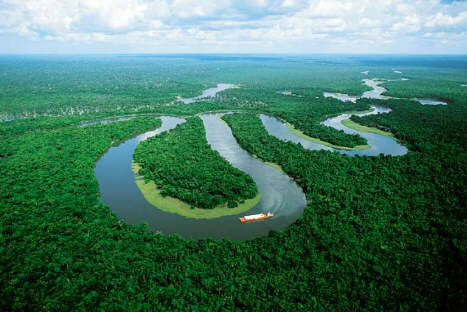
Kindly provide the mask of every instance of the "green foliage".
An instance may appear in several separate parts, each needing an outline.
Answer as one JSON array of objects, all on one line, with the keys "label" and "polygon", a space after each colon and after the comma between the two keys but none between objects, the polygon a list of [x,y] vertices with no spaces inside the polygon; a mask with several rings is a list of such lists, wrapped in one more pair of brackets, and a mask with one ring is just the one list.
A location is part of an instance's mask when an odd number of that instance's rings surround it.
[{"label": "green foliage", "polygon": [[[351,147],[367,143],[363,138],[320,125],[326,115],[336,115],[350,109],[360,109],[367,106],[343,103],[333,99],[324,99],[321,94],[325,91],[359,94],[369,89],[361,83],[360,65],[348,63],[344,67],[338,63],[316,59],[289,59],[272,62],[259,60],[253,63],[258,70],[252,70],[252,64],[247,61],[218,58],[208,62],[201,58],[189,57],[180,60],[162,56],[140,57],[134,56],[78,57],[50,57],[15,58],[0,57],[0,67],[4,73],[0,78],[0,110],[8,118],[18,118],[45,115],[62,116],[84,114],[106,114],[161,113],[183,115],[193,115],[203,111],[236,109],[245,110],[259,109],[276,112],[308,135],[336,145]],[[187,105],[175,102],[177,94],[184,97],[199,95],[203,89],[214,86],[218,81],[239,83],[241,88],[219,93],[215,104],[207,102]],[[281,95],[277,92],[289,88],[299,97]]]},{"label": "green foliage", "polygon": [[335,99],[320,98],[312,100],[305,98],[305,102],[299,105],[286,107],[282,106],[283,110],[279,111],[275,111],[275,115],[287,121],[310,137],[316,138],[329,143],[340,146],[353,147],[367,144],[365,139],[358,135],[350,135],[345,133],[341,130],[337,130],[320,124],[323,120],[340,114],[345,111],[358,110],[360,111],[369,109],[369,106],[360,102],[356,104],[344,103]]},{"label": "green foliage", "polygon": [[175,197],[196,207],[211,209],[227,203],[229,207],[235,207],[246,199],[250,199],[256,196],[258,191],[252,178],[243,172],[231,166],[217,151],[213,151],[207,141],[203,124],[199,117],[189,118],[184,124],[171,131],[151,138],[141,143],[135,151],[134,160],[143,168],[138,172],[147,179],[153,181],[160,187],[162,196]]},{"label": "green foliage", "polygon": [[[406,115],[414,106],[405,105],[404,109],[394,106],[392,121],[384,120],[398,135],[427,153],[411,152],[405,157],[344,157],[336,153],[308,151],[296,144],[283,142],[267,134],[259,118],[251,114],[226,115],[224,119],[229,123],[237,140],[242,147],[266,161],[276,162],[303,187],[311,204],[304,213],[304,228],[310,231],[306,236],[318,238],[318,254],[327,254],[328,261],[339,264],[333,270],[332,277],[345,276],[346,286],[340,289],[356,299],[367,293],[374,299],[392,298],[392,304],[385,302],[387,309],[397,302],[399,308],[411,306],[416,301],[408,297],[406,293],[415,291],[421,295],[415,299],[420,305],[429,310],[447,304],[446,300],[463,305],[462,293],[465,289],[466,272],[465,215],[463,202],[467,195],[465,187],[467,167],[465,148],[458,145],[457,132],[462,127],[465,140],[465,125],[461,119],[451,114],[450,127],[446,129],[445,118],[430,120],[431,111],[418,110]],[[441,144],[430,133],[442,130],[444,139]],[[314,265],[315,272],[327,272],[323,263]],[[421,124],[430,130],[425,132],[419,128]],[[445,258],[445,253],[453,254],[454,258]],[[452,285],[459,287],[455,292],[451,290]],[[381,285],[392,285],[391,290]],[[383,116],[373,117],[383,120]]]},{"label": "green foliage", "polygon": [[[379,101],[362,100],[355,104],[320,98],[323,91],[362,94],[359,71],[370,69],[370,74],[390,78],[392,64],[357,64],[352,61],[289,58],[280,61],[182,60],[158,57],[128,58],[108,58],[79,57],[51,59],[1,57],[0,104],[2,115],[25,117],[45,113],[57,116],[81,109],[91,115],[18,120],[0,124],[0,309],[7,311],[66,311],[70,310],[167,311],[193,310],[296,311],[465,310],[467,285],[466,168],[466,89],[456,84],[466,82],[465,68],[423,66],[400,68],[411,80],[386,84],[391,94],[407,97],[441,97],[451,100],[448,106],[424,106],[412,101],[381,101],[393,109],[393,113],[354,119],[360,123],[390,131],[412,150],[404,157],[350,157],[323,151],[308,151],[295,144],[282,142],[268,135],[255,113],[264,112],[285,119],[312,136],[329,135],[329,139],[354,144],[348,137],[337,139],[337,131],[321,134],[314,128],[327,116],[350,110],[363,109]],[[98,184],[93,173],[95,163],[108,147],[130,135],[156,128],[161,122],[151,117],[139,117],[131,120],[81,128],[70,126],[86,120],[134,112],[187,115],[214,109],[246,110],[251,113],[225,116],[242,147],[265,160],[279,164],[306,192],[309,204],[301,218],[282,232],[271,232],[269,236],[243,242],[203,240],[193,241],[148,232],[143,226],[131,226],[122,221],[100,202]],[[170,104],[176,95],[191,96],[218,82],[240,83],[242,87],[219,94],[215,101],[190,104]],[[186,127],[175,130],[181,135],[201,122],[193,117]],[[285,89],[302,96],[296,98],[275,93]]]}]

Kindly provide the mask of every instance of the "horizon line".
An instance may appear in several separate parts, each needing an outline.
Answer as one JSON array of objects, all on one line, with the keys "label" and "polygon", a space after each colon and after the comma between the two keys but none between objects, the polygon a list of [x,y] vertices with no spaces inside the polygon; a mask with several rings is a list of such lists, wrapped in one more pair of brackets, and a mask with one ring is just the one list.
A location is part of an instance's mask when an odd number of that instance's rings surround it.
[{"label": "horizon line", "polygon": [[16,53],[4,53],[0,52],[0,56],[33,56],[37,55],[48,56],[75,56],[98,55],[158,55],[162,56],[169,55],[236,55],[263,56],[296,56],[319,55],[332,55],[355,56],[467,56],[467,52],[463,53],[404,53],[389,52],[381,53],[355,53],[333,52],[322,52],[296,53],[292,52],[288,53],[272,53],[250,52],[246,53],[242,52],[172,52],[95,52],[73,53],[46,53],[38,52]]}]

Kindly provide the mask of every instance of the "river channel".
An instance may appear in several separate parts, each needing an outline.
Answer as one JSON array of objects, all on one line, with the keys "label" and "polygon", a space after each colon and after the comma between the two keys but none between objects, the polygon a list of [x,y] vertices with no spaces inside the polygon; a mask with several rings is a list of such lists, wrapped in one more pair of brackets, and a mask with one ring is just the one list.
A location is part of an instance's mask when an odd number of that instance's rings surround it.
[{"label": "river channel", "polygon": [[269,212],[274,212],[275,216],[267,221],[242,224],[239,220],[239,215],[222,217],[214,219],[191,219],[175,214],[162,211],[151,205],[144,197],[135,183],[135,176],[131,167],[134,151],[139,142],[153,136],[169,130],[184,122],[183,119],[172,117],[161,117],[162,125],[159,129],[148,132],[126,141],[118,146],[111,147],[97,163],[95,169],[95,175],[99,183],[102,201],[110,207],[120,218],[129,223],[134,224],[147,223],[150,230],[167,234],[178,234],[184,237],[196,239],[207,238],[221,239],[244,240],[266,235],[272,230],[282,230],[301,216],[306,205],[305,195],[292,179],[277,169],[270,166],[258,159],[251,156],[239,146],[226,123],[219,119],[220,114],[204,114],[200,116],[205,126],[208,143],[235,167],[249,174],[255,182],[261,194],[261,200],[257,205],[242,215]]},{"label": "river channel", "polygon": [[[102,202],[106,204],[122,219],[131,224],[147,223],[149,230],[166,234],[178,234],[185,238],[200,239],[206,238],[221,239],[244,240],[266,235],[272,230],[281,231],[301,216],[306,205],[305,195],[299,186],[289,177],[279,170],[252,156],[239,146],[228,125],[220,119],[225,113],[206,113],[199,116],[202,120],[206,131],[206,138],[212,149],[217,151],[233,166],[249,174],[255,182],[261,194],[261,200],[257,205],[242,215],[271,212],[276,216],[265,221],[242,224],[238,219],[240,215],[222,217],[214,219],[192,219],[158,209],[147,201],[135,183],[136,176],[132,169],[132,165],[134,150],[140,142],[150,137],[172,129],[186,120],[167,116],[161,117],[162,124],[160,128],[144,133],[121,144],[110,148],[96,164],[95,173],[100,189]],[[304,148],[314,150],[326,150],[349,155],[358,155],[375,156],[379,154],[398,156],[407,153],[407,149],[392,137],[351,129],[342,124],[343,120],[350,118],[351,114],[344,114],[325,120],[322,124],[352,134],[359,134],[367,140],[370,148],[363,150],[340,150],[316,143],[296,135],[283,122],[261,113],[260,117],[267,131],[280,139],[302,144]],[[371,98],[381,98],[384,91],[379,85],[380,81],[368,80],[364,82],[374,88],[368,92],[361,96]],[[391,112],[389,108],[378,106],[372,106],[372,110],[368,112],[356,113],[361,116]],[[219,86],[208,92],[211,97],[224,88]],[[186,99],[189,104],[197,98]],[[203,96],[207,94],[205,89]]]}]

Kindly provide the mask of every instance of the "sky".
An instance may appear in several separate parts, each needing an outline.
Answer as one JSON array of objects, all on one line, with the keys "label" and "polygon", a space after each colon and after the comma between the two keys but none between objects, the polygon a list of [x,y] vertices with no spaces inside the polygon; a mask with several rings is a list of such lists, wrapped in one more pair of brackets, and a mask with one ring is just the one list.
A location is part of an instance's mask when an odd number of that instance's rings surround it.
[{"label": "sky", "polygon": [[297,54],[320,53],[343,53],[372,54],[389,53],[412,54],[467,54],[467,1],[443,0],[307,0],[139,0],[0,0],[0,54],[13,54],[45,53],[49,54],[118,53],[280,53]]}]

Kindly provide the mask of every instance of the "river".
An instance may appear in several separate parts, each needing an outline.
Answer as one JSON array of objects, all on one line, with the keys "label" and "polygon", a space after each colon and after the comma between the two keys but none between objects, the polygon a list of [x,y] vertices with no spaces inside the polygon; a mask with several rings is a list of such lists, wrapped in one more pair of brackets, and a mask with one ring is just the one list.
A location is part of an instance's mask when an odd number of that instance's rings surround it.
[{"label": "river", "polygon": [[[162,124],[160,128],[144,133],[121,144],[110,148],[96,164],[95,173],[100,189],[102,202],[106,204],[122,219],[131,224],[146,223],[149,230],[166,234],[178,234],[185,238],[200,239],[206,238],[221,239],[244,240],[266,235],[272,230],[279,231],[285,228],[301,216],[306,205],[305,195],[299,186],[287,175],[275,168],[250,155],[239,146],[228,125],[219,118],[226,113],[208,113],[200,115],[206,131],[206,138],[212,149],[217,151],[233,166],[249,174],[253,179],[261,194],[261,200],[257,205],[242,215],[271,212],[275,213],[274,217],[265,221],[243,224],[239,222],[239,215],[222,217],[214,219],[191,219],[172,213],[162,211],[147,202],[135,182],[136,177],[131,168],[135,147],[142,141],[150,137],[172,129],[184,122],[184,119],[166,116],[161,117]],[[352,134],[356,133],[367,139],[370,148],[356,151],[340,150],[312,142],[296,135],[289,130],[285,124],[272,117],[261,114],[260,117],[267,131],[280,139],[302,144],[304,148],[314,150],[327,150],[349,155],[360,155],[375,156],[381,153],[397,156],[407,153],[407,149],[391,137],[354,130],[343,125],[341,121],[350,118],[350,114],[343,114],[323,121],[324,125]],[[370,98],[381,98],[384,91],[379,85],[380,81],[367,80],[366,84],[373,87],[372,91],[367,92],[363,95]],[[356,113],[361,116],[391,112],[389,108],[378,106],[372,106],[372,112]],[[216,94],[222,88],[218,88],[202,94]],[[194,98],[186,100],[197,100]]]},{"label": "river", "polygon": [[99,183],[102,201],[106,204],[122,219],[131,224],[147,223],[150,230],[167,234],[178,234],[187,238],[199,239],[204,238],[243,240],[266,235],[272,230],[282,230],[301,216],[306,205],[305,195],[292,179],[278,170],[251,156],[239,146],[226,123],[219,119],[220,114],[204,114],[200,116],[205,126],[208,143],[235,167],[249,174],[255,182],[261,194],[261,201],[246,213],[240,215],[261,213],[270,211],[275,213],[274,217],[266,221],[243,224],[239,222],[239,215],[222,217],[214,219],[191,219],[160,210],[148,203],[138,188],[135,183],[135,175],[131,168],[134,150],[140,141],[174,128],[185,120],[179,118],[171,117],[161,117],[162,125],[159,129],[148,132],[126,141],[118,146],[111,147],[96,164],[95,175]]},{"label": "river", "polygon": [[[356,155],[365,156],[376,156],[380,154],[396,156],[404,155],[408,152],[407,148],[399,143],[395,138],[375,133],[356,130],[345,126],[342,122],[349,119],[353,115],[346,113],[325,120],[321,124],[339,130],[341,130],[348,134],[358,134],[367,140],[369,148],[362,150],[347,150],[334,148],[314,142],[293,133],[285,124],[273,117],[262,114],[260,114],[260,118],[264,126],[270,135],[274,136],[284,141],[288,141],[301,144],[305,149],[314,150],[326,150],[348,155],[352,156]],[[350,101],[355,103],[358,98],[381,99],[387,99],[391,97],[381,95],[388,90],[380,85],[388,80],[382,79],[363,79],[364,84],[373,89],[365,92],[359,97],[345,94],[324,92],[324,97],[332,97],[344,102]],[[380,106],[372,105],[372,110],[368,112],[355,113],[353,114],[361,117],[376,114],[382,114],[391,112],[390,108]]]},{"label": "river", "polygon": [[[388,90],[380,85],[386,82],[393,81],[401,80],[399,81],[407,81],[410,80],[404,77],[396,80],[380,79],[381,78],[366,79],[362,80],[364,84],[373,89],[363,93],[361,96],[355,96],[347,94],[342,93],[328,92],[323,92],[323,96],[327,98],[334,98],[343,102],[349,102],[356,103],[357,100],[361,98],[379,99],[383,100],[392,99],[402,99],[399,98],[381,95]],[[447,102],[433,99],[425,98],[412,98],[407,100],[416,101],[423,105],[447,105]]]},{"label": "river", "polygon": [[199,100],[213,97],[218,93],[231,88],[234,88],[235,86],[234,84],[224,83],[218,83],[216,87],[206,89],[206,90],[202,91],[202,95],[190,98],[178,98],[177,100],[182,102],[186,104],[192,103]]},{"label": "river", "polygon": [[[299,136],[294,133],[282,122],[273,117],[262,114],[259,116],[265,128],[269,134],[278,138],[284,141],[288,141],[301,144],[305,149],[314,150],[326,150],[348,155],[352,156],[357,155],[375,156],[382,154],[396,156],[400,156],[407,153],[407,148],[399,143],[393,138],[378,134],[354,130],[343,125],[342,121],[351,117],[351,114],[343,114],[323,121],[322,124],[345,132],[349,134],[357,134],[365,138],[370,146],[369,148],[362,150],[346,150],[333,148],[322,144],[316,143]],[[389,113],[391,109],[379,106],[372,106],[373,110],[370,112],[354,114],[362,117],[373,114]]]}]

